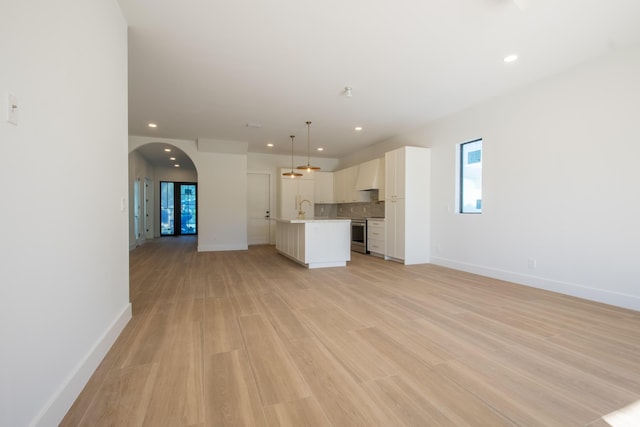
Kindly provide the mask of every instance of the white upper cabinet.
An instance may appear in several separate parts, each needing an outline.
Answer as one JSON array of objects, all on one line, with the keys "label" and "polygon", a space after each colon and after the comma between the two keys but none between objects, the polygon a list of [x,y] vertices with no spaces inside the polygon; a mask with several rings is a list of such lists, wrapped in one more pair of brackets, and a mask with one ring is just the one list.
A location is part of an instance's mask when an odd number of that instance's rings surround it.
[{"label": "white upper cabinet", "polygon": [[334,192],[334,201],[337,203],[343,203],[347,202],[346,195],[346,185],[345,180],[346,170],[341,170],[334,172],[334,180],[333,184]]},{"label": "white upper cabinet", "polygon": [[315,178],[315,202],[328,204],[329,203],[335,203],[334,194],[334,176],[333,172],[314,172]]},{"label": "white upper cabinet", "polygon": [[378,159],[378,180],[379,184],[378,193],[378,200],[381,201],[385,200],[386,192],[385,178],[386,174],[385,165],[385,157],[383,157]]},{"label": "white upper cabinet", "polygon": [[406,153],[405,148],[400,149],[388,152],[385,155],[385,199],[405,198],[405,180],[407,179],[406,172]]}]

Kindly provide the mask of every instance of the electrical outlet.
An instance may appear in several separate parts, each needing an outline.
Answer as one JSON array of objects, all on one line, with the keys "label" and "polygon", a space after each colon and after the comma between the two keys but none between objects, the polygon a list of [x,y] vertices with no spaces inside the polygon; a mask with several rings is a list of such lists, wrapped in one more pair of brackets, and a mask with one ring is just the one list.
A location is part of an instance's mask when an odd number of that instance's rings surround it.
[{"label": "electrical outlet", "polygon": [[528,261],[528,267],[529,269],[533,269],[537,268],[537,260],[534,258],[529,258]]}]

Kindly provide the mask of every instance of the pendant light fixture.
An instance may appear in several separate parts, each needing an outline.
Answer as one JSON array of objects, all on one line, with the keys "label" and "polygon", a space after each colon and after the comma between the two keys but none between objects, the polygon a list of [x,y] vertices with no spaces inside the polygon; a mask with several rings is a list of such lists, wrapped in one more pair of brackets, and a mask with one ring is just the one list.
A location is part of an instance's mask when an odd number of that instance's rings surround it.
[{"label": "pendant light fixture", "polygon": [[306,123],[308,128],[308,160],[307,165],[302,165],[297,167],[298,170],[306,170],[309,172],[317,170],[320,170],[321,168],[316,166],[312,166],[310,163],[310,126],[312,122],[311,121],[307,121]]},{"label": "pendant light fixture", "polygon": [[291,170],[292,171],[281,174],[284,176],[292,178],[292,179],[298,177],[303,176],[303,174],[295,172],[294,172],[293,168],[294,163],[293,156],[293,145],[295,136],[291,134],[290,139],[291,137]]}]

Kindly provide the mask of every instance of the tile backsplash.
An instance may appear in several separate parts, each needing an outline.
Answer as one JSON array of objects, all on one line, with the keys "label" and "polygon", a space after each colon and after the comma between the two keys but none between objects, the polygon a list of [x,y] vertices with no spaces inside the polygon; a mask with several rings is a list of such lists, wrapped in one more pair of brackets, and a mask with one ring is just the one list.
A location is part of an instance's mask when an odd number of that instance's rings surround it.
[{"label": "tile backsplash", "polygon": [[339,217],[358,218],[385,217],[385,206],[384,201],[380,202],[361,202],[334,204],[315,204],[314,209],[314,218],[334,218]]}]

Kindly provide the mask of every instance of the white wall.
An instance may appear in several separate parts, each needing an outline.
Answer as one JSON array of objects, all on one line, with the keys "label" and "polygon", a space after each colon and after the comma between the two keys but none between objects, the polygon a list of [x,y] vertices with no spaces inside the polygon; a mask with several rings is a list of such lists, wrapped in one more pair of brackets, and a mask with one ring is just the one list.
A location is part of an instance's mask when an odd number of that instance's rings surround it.
[{"label": "white wall", "polygon": [[[0,17],[0,141],[4,158],[0,173],[3,189],[0,223],[4,224],[0,241],[0,406],[0,426],[57,425],[131,315],[128,291],[127,192],[127,33],[125,21],[115,0],[92,1],[72,0],[3,2]],[[9,91],[19,99],[19,126],[5,123],[5,95]]]},{"label": "white wall", "polygon": [[[384,143],[384,147],[399,145],[423,145],[432,147],[432,262],[452,267],[625,307],[640,310],[640,227],[637,220],[640,207],[638,164],[640,157],[640,47],[619,51],[460,113]],[[455,160],[456,144],[477,138],[484,138],[483,181],[483,213],[479,215],[455,215]],[[535,260],[536,268],[530,268],[530,259]]]}]

